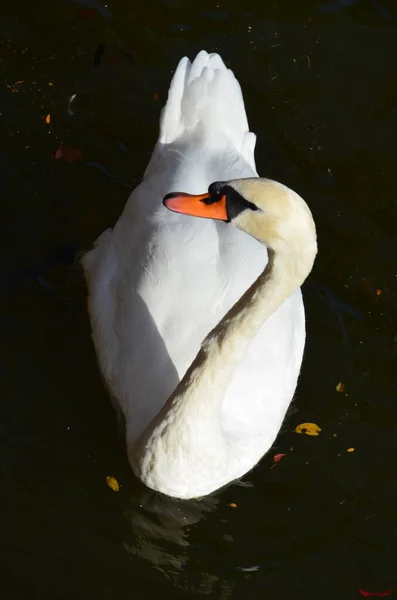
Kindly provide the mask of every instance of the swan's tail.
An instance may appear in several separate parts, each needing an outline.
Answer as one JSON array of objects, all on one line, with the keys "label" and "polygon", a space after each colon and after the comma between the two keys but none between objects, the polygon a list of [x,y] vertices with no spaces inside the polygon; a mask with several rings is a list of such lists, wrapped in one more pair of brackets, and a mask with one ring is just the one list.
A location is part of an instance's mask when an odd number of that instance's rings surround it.
[{"label": "swan's tail", "polygon": [[209,54],[202,50],[191,64],[187,58],[183,58],[178,65],[170,86],[167,103],[163,110],[160,121],[160,132],[159,141],[162,145],[171,143],[186,132],[191,132],[199,126],[207,133],[227,137],[250,164],[254,164],[253,155],[256,138],[255,134],[249,132],[244,102],[240,86],[232,71],[227,68],[218,54]]}]

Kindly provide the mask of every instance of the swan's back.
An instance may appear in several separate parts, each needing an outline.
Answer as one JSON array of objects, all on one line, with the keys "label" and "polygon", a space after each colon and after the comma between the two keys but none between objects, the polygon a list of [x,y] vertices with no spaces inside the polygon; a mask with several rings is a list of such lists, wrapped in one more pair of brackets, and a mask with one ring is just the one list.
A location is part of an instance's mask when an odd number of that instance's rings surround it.
[{"label": "swan's back", "polygon": [[[142,182],[131,195],[115,228],[104,233],[83,260],[89,291],[89,307],[93,336],[101,368],[112,393],[125,416],[128,445],[136,440],[165,403],[197,353],[204,338],[261,272],[267,261],[266,251],[259,243],[245,234],[220,222],[193,218],[169,212],[162,206],[162,198],[171,191],[203,193],[211,182],[256,176],[254,157],[255,135],[249,132],[241,89],[232,72],[226,68],[219,56],[200,52],[193,63],[182,58],[171,83],[168,100],[161,117],[159,138]],[[291,395],[290,388],[295,386],[303,350],[304,322],[301,298],[299,290],[266,322],[231,381],[224,404],[225,429],[242,432],[260,428],[262,419],[282,420]],[[274,401],[278,405],[268,414]],[[277,335],[277,345],[271,342]],[[292,372],[285,376],[285,368]]]}]

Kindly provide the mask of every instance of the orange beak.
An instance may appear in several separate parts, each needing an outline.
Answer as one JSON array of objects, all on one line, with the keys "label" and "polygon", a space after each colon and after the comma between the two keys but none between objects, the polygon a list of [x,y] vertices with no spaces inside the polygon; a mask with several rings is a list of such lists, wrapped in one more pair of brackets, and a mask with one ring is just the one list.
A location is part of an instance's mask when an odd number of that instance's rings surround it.
[{"label": "orange beak", "polygon": [[209,193],[198,195],[193,195],[182,193],[170,193],[162,200],[165,207],[174,212],[192,216],[225,221],[229,220],[228,218],[226,204],[226,196],[222,195],[218,201],[207,203],[204,201],[212,197]]}]

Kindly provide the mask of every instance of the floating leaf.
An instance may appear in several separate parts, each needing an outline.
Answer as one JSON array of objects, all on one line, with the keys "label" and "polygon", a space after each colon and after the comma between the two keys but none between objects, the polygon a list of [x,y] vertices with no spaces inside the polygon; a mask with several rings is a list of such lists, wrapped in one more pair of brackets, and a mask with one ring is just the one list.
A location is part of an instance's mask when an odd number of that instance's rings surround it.
[{"label": "floating leaf", "polygon": [[109,63],[113,64],[117,64],[121,63],[122,60],[121,55],[115,52],[113,52],[109,57]]},{"label": "floating leaf", "polygon": [[373,303],[376,303],[378,300],[381,294],[382,294],[382,290],[380,289],[376,289],[375,291],[376,297]]},{"label": "floating leaf", "polygon": [[344,384],[341,382],[339,382],[336,386],[336,391],[342,393],[344,392],[345,388]]},{"label": "floating leaf", "polygon": [[366,597],[374,596],[377,597],[382,597],[390,595],[394,590],[394,588],[392,588],[390,589],[385,591],[379,592],[372,592],[361,589],[359,589],[360,594]]},{"label": "floating leaf", "polygon": [[282,458],[286,456],[286,453],[279,453],[274,455],[273,459],[275,463],[279,463],[282,459]]},{"label": "floating leaf", "polygon": [[60,145],[54,154],[54,159],[63,159],[71,163],[82,159],[82,153],[81,149],[71,147],[64,145],[62,141]]},{"label": "floating leaf", "polygon": [[107,476],[106,478],[106,482],[110,489],[111,488],[114,492],[118,492],[120,489],[119,483],[118,483],[117,479],[111,476]]},{"label": "floating leaf", "polygon": [[350,453],[355,451],[355,448],[353,447],[351,447],[347,449],[347,453],[348,452]]},{"label": "floating leaf", "polygon": [[232,508],[237,508],[237,504],[232,502],[233,503],[229,503],[228,506]]},{"label": "floating leaf", "polygon": [[16,87],[24,84],[24,80],[19,80],[18,82],[17,80],[13,86],[7,86],[13,94],[14,93],[18,93],[19,91],[19,87]]},{"label": "floating leaf", "polygon": [[313,436],[318,436],[321,429],[317,424],[313,423],[302,423],[295,428],[295,432],[300,434],[305,433],[306,435]]},{"label": "floating leaf", "polygon": [[51,115],[49,114],[47,114],[45,118],[45,120],[46,124],[50,124],[51,120]]}]

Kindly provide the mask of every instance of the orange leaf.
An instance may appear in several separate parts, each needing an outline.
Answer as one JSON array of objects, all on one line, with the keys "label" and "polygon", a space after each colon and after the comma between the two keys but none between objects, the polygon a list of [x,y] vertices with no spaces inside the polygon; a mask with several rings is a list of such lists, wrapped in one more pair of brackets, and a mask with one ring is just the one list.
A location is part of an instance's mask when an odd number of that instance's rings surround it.
[{"label": "orange leaf", "polygon": [[50,124],[51,120],[51,116],[52,115],[48,114],[47,115],[45,118],[45,120],[46,124]]},{"label": "orange leaf", "polygon": [[156,91],[153,95],[153,101],[157,101],[159,99],[159,95]]},{"label": "orange leaf", "polygon": [[376,289],[376,296],[380,296],[382,294],[382,290],[378,289]]},{"label": "orange leaf", "polygon": [[237,504],[232,502],[233,503],[229,503],[228,506],[232,508],[237,508]]},{"label": "orange leaf", "polygon": [[118,492],[120,489],[119,483],[118,483],[117,479],[111,476],[107,476],[106,478],[106,482],[109,487],[115,492]]},{"label": "orange leaf", "polygon": [[302,423],[295,428],[295,432],[300,434],[305,433],[306,435],[313,436],[318,436],[321,429],[317,424],[313,423]]}]

